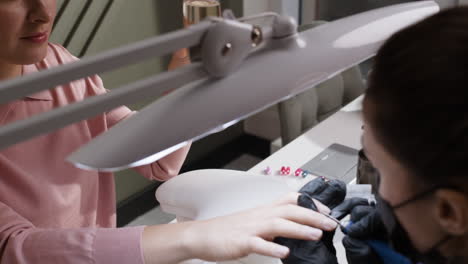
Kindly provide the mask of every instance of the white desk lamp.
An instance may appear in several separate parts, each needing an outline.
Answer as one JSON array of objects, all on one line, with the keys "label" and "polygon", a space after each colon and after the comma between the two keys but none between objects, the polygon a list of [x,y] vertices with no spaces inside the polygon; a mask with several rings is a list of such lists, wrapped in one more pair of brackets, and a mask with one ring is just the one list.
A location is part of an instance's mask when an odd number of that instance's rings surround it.
[{"label": "white desk lamp", "polygon": [[201,44],[202,61],[171,72],[167,72],[125,86],[103,95],[92,97],[80,102],[53,110],[0,128],[0,149],[38,135],[46,133],[117,107],[161,94],[173,88],[178,89],[145,108],[137,114],[115,126],[67,158],[80,168],[110,171],[151,163],[178,149],[188,142],[221,130],[259,111],[315,85],[373,56],[384,40],[393,33],[438,11],[438,6],[432,1],[421,1],[378,9],[335,21],[300,33],[296,32],[296,24],[292,19],[274,14],[274,21],[271,27],[259,27],[238,21],[229,15],[223,19],[213,18],[185,29],[146,40],[52,69],[0,83],[0,104],[4,103],[87,76],[132,64],[147,58],[171,53],[179,49]]}]

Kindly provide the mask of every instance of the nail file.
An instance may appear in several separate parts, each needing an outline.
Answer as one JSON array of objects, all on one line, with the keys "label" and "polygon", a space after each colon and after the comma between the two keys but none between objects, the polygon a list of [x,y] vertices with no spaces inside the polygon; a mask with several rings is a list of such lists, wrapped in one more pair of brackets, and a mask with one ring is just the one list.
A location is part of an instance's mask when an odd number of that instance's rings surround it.
[{"label": "nail file", "polygon": [[327,214],[320,212],[318,212],[322,215],[328,218],[337,223],[340,228],[343,229],[345,228],[339,220]]}]

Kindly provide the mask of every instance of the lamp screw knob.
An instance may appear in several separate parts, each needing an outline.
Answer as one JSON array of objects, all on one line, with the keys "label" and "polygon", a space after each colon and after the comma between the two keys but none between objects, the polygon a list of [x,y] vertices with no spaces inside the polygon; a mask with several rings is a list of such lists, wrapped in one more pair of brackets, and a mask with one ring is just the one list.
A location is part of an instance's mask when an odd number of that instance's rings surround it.
[{"label": "lamp screw knob", "polygon": [[254,26],[252,30],[251,38],[252,44],[253,47],[257,47],[262,41],[263,40],[261,28],[257,27],[259,26]]},{"label": "lamp screw knob", "polygon": [[222,55],[225,56],[232,50],[232,45],[231,43],[227,43],[227,45],[226,43],[222,50]]}]

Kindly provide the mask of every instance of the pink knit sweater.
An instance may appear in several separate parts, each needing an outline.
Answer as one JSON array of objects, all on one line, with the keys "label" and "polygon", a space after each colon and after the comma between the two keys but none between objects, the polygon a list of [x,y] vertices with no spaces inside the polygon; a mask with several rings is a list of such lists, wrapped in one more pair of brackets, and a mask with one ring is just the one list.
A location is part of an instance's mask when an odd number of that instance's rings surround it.
[{"label": "pink knit sweater", "polygon": [[[0,263],[36,264],[41,263],[70,263],[143,264],[140,242],[143,227],[115,228],[116,218],[114,178],[113,174],[79,170],[63,159],[69,154],[132,113],[127,107],[121,107],[88,120],[79,122],[53,132],[18,144],[0,151]],[[2,125],[81,100],[86,97],[106,93],[101,80],[98,76],[93,76],[29,96],[23,99],[0,106],[0,125]],[[186,147],[150,165],[137,168],[140,173],[151,179],[166,180],[176,175],[182,165],[188,151]],[[44,60],[34,65],[23,66],[23,73],[27,74],[78,60],[60,45],[49,44],[48,55]]]}]

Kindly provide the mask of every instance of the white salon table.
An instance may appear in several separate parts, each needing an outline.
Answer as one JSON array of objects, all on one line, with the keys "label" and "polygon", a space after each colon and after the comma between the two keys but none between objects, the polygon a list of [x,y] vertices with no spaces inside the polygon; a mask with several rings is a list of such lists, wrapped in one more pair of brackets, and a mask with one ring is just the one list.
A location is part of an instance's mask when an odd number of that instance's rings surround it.
[{"label": "white salon table", "polygon": [[[300,136],[249,170],[248,172],[259,174],[263,174],[263,170],[267,167],[271,167],[273,175],[283,166],[289,166],[293,171],[297,168],[299,168],[332,144],[336,143],[357,149],[361,149],[361,144],[360,140],[362,132],[362,123],[361,112],[363,96],[361,96],[356,99],[331,116]],[[295,184],[304,180],[297,180],[293,177],[284,177],[287,184]],[[306,181],[311,180],[306,178]]]},{"label": "white salon table", "polygon": [[[163,211],[177,215],[177,221],[183,221],[197,219],[203,219],[231,213],[248,208],[257,206],[281,197],[288,191],[297,191],[306,183],[312,180],[315,176],[300,177],[279,175],[278,170],[283,166],[289,166],[292,173],[332,144],[337,143],[357,149],[361,148],[360,140],[362,131],[361,105],[363,97],[361,96],[334,114],[246,172],[233,171],[235,175],[214,170],[206,172],[202,171],[188,172],[172,179],[159,187],[156,195]],[[253,255],[245,259],[222,263],[235,264],[281,264],[278,259],[267,259]],[[342,233],[338,230],[334,240],[339,262],[341,264],[347,263],[341,241]],[[264,171],[269,166],[272,170],[271,175],[265,175]],[[187,261],[187,263],[203,263],[199,261]],[[217,215],[209,215],[214,211]],[[255,197],[245,197],[251,195]]]}]

